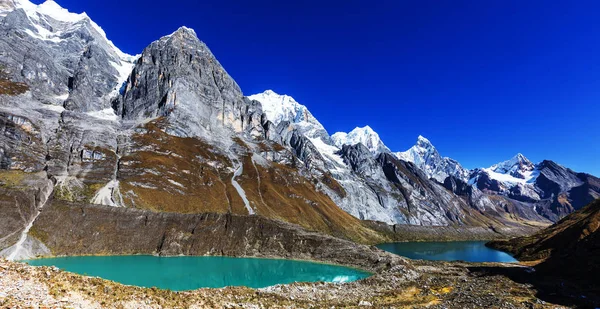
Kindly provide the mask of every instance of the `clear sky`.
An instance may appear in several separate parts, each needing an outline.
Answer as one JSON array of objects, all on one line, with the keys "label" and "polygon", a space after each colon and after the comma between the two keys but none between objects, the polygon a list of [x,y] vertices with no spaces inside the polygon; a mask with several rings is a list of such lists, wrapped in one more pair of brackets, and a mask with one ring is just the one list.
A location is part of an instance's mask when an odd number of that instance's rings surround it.
[{"label": "clear sky", "polygon": [[331,134],[337,131],[348,131],[357,126],[370,125],[393,151],[405,150],[414,144],[419,134],[429,138],[442,154],[456,159],[468,168],[488,166],[521,152],[535,162],[550,159],[578,171],[600,174],[600,1],[445,0],[327,1],[240,0],[190,1],[104,0],[100,1],[56,0],[59,4],[74,12],[86,11],[124,52],[138,54],[151,42],[183,25],[193,28],[238,83],[247,96],[268,89],[292,96],[310,109]]}]

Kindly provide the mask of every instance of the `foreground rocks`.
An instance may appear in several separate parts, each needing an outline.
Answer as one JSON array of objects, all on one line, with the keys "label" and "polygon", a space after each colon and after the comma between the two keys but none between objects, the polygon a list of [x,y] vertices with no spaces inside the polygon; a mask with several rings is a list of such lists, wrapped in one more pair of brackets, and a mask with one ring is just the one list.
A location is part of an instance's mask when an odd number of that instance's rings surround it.
[{"label": "foreground rocks", "polygon": [[126,286],[102,279],[80,276],[49,267],[35,267],[1,260],[0,265],[0,306],[4,308],[39,308],[43,307],[62,308],[370,308],[566,308],[559,305],[548,303],[536,297],[537,290],[529,284],[516,283],[504,275],[492,273],[481,269],[513,269],[524,272],[524,268],[500,264],[474,264],[414,261],[412,268],[399,266],[377,273],[372,277],[355,282],[342,284],[326,283],[299,283],[256,289],[233,287],[218,289],[202,289],[186,292],[175,292]]}]

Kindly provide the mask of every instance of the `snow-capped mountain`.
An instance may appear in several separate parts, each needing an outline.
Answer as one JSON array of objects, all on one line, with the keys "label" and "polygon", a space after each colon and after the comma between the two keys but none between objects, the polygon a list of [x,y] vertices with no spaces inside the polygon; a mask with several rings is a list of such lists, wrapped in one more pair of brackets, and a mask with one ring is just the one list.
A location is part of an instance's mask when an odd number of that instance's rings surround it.
[{"label": "snow-capped mountain", "polygon": [[521,179],[527,182],[535,181],[535,165],[530,161],[523,155],[519,153],[509,160],[491,166],[488,170],[495,173],[500,174],[509,175],[515,178]]},{"label": "snow-capped mountain", "polygon": [[448,176],[453,176],[459,179],[466,181],[469,175],[469,171],[461,166],[456,160],[446,157],[442,157],[437,150],[428,139],[422,136],[419,136],[416,144],[408,150],[404,152],[400,152],[394,153],[398,158],[405,161],[414,163],[416,165],[430,178],[436,179],[438,182],[443,183]]},{"label": "snow-capped mountain", "polygon": [[368,148],[371,153],[376,155],[383,152],[390,152],[389,148],[383,143],[378,134],[368,125],[363,127],[357,127],[348,133],[342,132],[338,132],[332,135],[331,137],[335,145],[340,148],[344,145],[355,145],[361,143]]},{"label": "snow-capped mountain", "polygon": [[[72,13],[50,0],[38,5],[34,4],[27,0],[4,0],[0,6],[0,15],[4,20],[5,44],[11,44],[16,48],[3,48],[4,53],[0,54],[0,60],[8,74],[22,70],[22,80],[35,84],[32,90],[34,96],[50,103],[61,105],[70,110],[78,110],[102,115],[110,110],[110,99],[116,96],[132,70],[134,60],[138,57],[124,53],[109,40],[102,28],[92,21],[86,13]],[[88,72],[86,68],[94,67],[94,72]],[[95,96],[90,96],[90,91],[94,91]],[[24,37],[29,39],[23,41]]]},{"label": "snow-capped mountain", "polygon": [[329,138],[327,132],[323,126],[311,113],[305,106],[297,102],[293,97],[286,95],[281,95],[271,90],[267,90],[261,93],[248,96],[249,99],[258,101],[261,103],[263,111],[271,122],[276,126],[284,122],[293,124],[305,135],[310,138],[321,137],[326,140]]}]

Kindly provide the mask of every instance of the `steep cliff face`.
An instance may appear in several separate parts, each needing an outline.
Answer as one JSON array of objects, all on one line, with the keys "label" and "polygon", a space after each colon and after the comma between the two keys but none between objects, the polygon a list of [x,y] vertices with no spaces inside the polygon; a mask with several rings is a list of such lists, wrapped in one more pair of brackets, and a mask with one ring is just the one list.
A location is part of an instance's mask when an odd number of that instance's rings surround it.
[{"label": "steep cliff face", "polygon": [[140,120],[162,116],[167,117],[170,125],[169,133],[179,136],[196,137],[218,137],[229,132],[220,132],[224,128],[232,129],[237,133],[245,132],[255,137],[263,135],[261,106],[244,97],[239,87],[218,62],[206,45],[199,40],[193,30],[183,27],[174,33],[155,42],[146,48],[135,65],[126,85],[121,104],[117,104],[117,110],[124,120]]}]

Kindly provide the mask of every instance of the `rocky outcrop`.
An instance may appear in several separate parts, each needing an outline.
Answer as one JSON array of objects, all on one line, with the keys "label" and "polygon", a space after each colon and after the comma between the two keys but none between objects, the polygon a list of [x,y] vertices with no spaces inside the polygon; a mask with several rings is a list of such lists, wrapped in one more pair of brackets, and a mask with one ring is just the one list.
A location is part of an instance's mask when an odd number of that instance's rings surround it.
[{"label": "rocky outcrop", "polygon": [[205,44],[199,40],[194,31],[188,28],[182,27],[174,33],[155,42],[146,48],[135,65],[127,83],[121,103],[117,107],[117,112],[126,120],[148,119],[163,116],[168,118],[170,124],[169,133],[180,136],[189,137],[217,138],[225,133],[219,131],[223,128],[229,128],[238,133],[246,132],[256,137],[263,135],[261,104],[244,97],[239,87],[218,62]]}]

